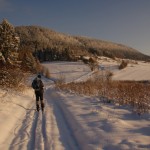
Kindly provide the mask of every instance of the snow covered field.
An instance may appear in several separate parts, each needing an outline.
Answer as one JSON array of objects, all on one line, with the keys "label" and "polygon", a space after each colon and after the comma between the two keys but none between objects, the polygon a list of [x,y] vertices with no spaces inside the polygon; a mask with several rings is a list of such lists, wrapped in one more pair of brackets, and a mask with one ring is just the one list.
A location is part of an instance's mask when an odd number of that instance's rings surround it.
[{"label": "snow covered field", "polygon": [[150,80],[150,63],[143,62],[139,61],[135,62],[137,61],[131,61],[131,63],[129,62],[128,66],[122,70],[118,70],[118,66],[120,63],[116,62],[118,61],[112,60],[107,58],[107,61],[105,60],[106,58],[104,57],[103,59],[99,61],[99,62],[102,67],[103,65],[105,69],[109,71],[113,72],[114,76],[113,74],[113,79],[116,80],[130,80],[137,81],[146,80]]},{"label": "snow covered field", "polygon": [[[60,77],[60,75],[64,75],[66,83],[67,82],[84,80],[90,77],[91,73],[88,67],[80,62],[55,62],[51,63],[44,63],[43,65],[49,68],[52,77],[52,81],[44,78],[43,79],[45,86],[44,101],[45,99],[46,106],[44,114],[35,111],[35,99],[33,90],[30,88],[21,93],[0,90],[0,150],[35,150],[33,149],[42,150],[113,150],[150,150],[150,114],[139,116],[130,110],[129,106],[118,106],[111,104],[105,104],[97,97],[80,96],[74,93],[63,92],[55,89],[53,81]],[[102,61],[101,65],[105,66],[105,69],[111,70],[114,74],[113,79],[118,80],[150,80],[150,64],[139,62],[138,64],[130,65],[123,70],[119,71],[115,62],[108,62]]]}]

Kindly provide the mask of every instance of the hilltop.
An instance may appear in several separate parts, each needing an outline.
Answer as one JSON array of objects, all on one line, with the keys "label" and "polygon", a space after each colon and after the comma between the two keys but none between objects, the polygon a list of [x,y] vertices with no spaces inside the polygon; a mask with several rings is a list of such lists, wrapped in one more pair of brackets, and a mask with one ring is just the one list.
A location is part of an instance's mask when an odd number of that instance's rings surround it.
[{"label": "hilltop", "polygon": [[146,61],[150,60],[150,56],[145,55],[139,52],[139,51],[127,46],[120,44],[101,40],[97,39],[93,39],[88,37],[77,36],[73,36],[66,34],[60,33],[43,27],[35,26],[17,26],[19,27],[15,27],[15,32],[19,35],[21,42],[21,48],[24,48],[29,49],[36,55],[37,55],[40,60],[40,61],[55,60],[75,60],[77,56],[105,56],[113,58],[117,57],[120,58],[139,60],[143,60]]}]

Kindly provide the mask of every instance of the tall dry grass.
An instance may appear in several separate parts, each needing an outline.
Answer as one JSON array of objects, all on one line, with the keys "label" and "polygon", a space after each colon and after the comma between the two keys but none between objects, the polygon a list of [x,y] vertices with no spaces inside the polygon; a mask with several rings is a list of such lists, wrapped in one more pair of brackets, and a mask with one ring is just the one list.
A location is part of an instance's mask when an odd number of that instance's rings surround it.
[{"label": "tall dry grass", "polygon": [[78,94],[84,95],[95,96],[100,96],[98,97],[103,98],[105,97],[106,102],[114,102],[115,104],[122,105],[128,105],[132,107],[133,109],[133,111],[137,112],[139,115],[150,111],[150,84],[146,84],[142,82],[138,82],[120,81],[112,81],[110,78],[104,77],[101,77],[103,76],[92,79],[90,79],[85,82],[76,83],[74,82],[66,84],[61,84],[61,86],[60,87],[58,83],[57,86],[58,87],[63,90],[66,90],[74,92]]},{"label": "tall dry grass", "polygon": [[40,66],[40,67],[38,71],[38,73],[39,73],[46,77],[46,78],[50,78],[51,76],[49,69],[41,65]]}]

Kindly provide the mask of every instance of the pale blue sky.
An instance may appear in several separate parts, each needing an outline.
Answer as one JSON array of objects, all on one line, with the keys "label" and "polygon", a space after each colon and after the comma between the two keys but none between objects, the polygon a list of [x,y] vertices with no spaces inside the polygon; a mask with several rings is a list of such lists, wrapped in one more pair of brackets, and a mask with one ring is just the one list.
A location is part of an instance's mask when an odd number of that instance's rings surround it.
[{"label": "pale blue sky", "polygon": [[131,47],[136,49],[142,53],[150,55],[150,0],[0,0],[0,22],[4,17],[11,23],[15,26],[26,25],[36,25],[46,27],[54,30],[60,32],[72,35],[77,35],[86,36],[103,40],[110,41],[123,44]]}]

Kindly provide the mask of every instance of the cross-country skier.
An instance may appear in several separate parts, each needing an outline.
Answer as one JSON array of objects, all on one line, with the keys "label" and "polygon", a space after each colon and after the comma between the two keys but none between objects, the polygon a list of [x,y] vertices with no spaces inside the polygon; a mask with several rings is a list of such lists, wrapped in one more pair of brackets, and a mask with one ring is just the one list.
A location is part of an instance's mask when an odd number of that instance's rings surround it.
[{"label": "cross-country skier", "polygon": [[[41,108],[43,112],[44,110],[44,103],[43,98],[44,88],[43,90],[44,85],[41,79],[41,75],[39,75],[33,80],[32,85],[32,86],[35,92],[36,100],[36,108],[38,112],[40,110],[40,106],[41,103]],[[39,105],[39,100],[40,102],[40,103]]]}]

